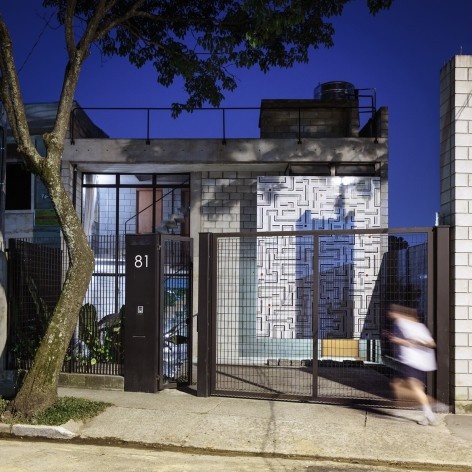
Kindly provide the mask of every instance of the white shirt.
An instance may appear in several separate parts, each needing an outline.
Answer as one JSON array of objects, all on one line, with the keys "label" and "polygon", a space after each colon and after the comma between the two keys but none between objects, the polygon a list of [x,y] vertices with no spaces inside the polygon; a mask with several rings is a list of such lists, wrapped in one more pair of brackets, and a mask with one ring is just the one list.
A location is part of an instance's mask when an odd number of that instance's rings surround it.
[{"label": "white shirt", "polygon": [[[437,367],[434,349],[427,347],[415,345],[413,346],[407,346],[399,345],[399,361],[411,367],[424,371],[434,371]],[[431,333],[425,325],[416,321],[403,318],[398,318],[396,322],[402,338],[416,342],[426,342],[424,343],[434,342]]]}]

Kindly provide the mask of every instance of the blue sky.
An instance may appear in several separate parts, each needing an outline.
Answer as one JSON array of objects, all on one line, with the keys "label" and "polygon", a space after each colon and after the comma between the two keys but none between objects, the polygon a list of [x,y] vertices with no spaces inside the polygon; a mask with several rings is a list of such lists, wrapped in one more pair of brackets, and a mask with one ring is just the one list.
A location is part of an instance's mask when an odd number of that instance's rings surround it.
[{"label": "blue sky", "polygon": [[[472,0],[394,0],[392,8],[373,17],[368,13],[365,0],[355,0],[345,8],[343,15],[332,20],[336,30],[333,48],[312,51],[309,64],[301,64],[289,70],[273,70],[265,75],[256,69],[236,71],[240,86],[235,92],[228,94],[221,106],[234,107],[258,107],[263,98],[312,98],[315,86],[326,81],[341,80],[351,82],[357,88],[375,88],[377,105],[389,108],[389,223],[391,227],[433,226],[439,206],[439,74],[441,67],[457,54],[472,54],[472,35],[470,25],[472,14]],[[66,58],[62,30],[50,28],[44,30],[45,16],[39,0],[3,0],[0,9],[9,26],[13,38],[17,65],[21,67],[20,78],[25,102],[45,102],[58,100]],[[184,99],[179,83],[168,89],[158,86],[151,66],[136,70],[124,60],[116,58],[103,61],[96,50],[85,64],[75,97],[82,107],[169,107],[172,102]],[[95,119],[112,137],[122,132],[115,127],[130,120],[106,118],[97,114]],[[173,127],[189,130],[197,128],[183,119],[172,123]]]}]

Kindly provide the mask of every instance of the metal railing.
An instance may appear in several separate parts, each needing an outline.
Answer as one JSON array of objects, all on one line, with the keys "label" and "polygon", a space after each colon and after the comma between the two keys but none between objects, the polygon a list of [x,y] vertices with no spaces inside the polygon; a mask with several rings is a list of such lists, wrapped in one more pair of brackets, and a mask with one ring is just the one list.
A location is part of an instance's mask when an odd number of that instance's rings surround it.
[{"label": "metal railing", "polygon": [[[165,114],[167,118],[182,119],[184,113],[199,115],[197,123],[207,120],[209,114],[213,115],[210,127],[214,134],[217,127],[216,135],[224,145],[229,137],[239,137],[249,138],[248,133],[242,136],[238,136],[238,134],[234,129],[247,121],[247,117],[251,113],[259,112],[257,126],[259,125],[259,118],[262,111],[275,111],[294,112],[298,115],[296,138],[300,143],[303,136],[303,126],[309,123],[304,121],[303,112],[312,110],[335,109],[356,110],[362,115],[367,115],[365,127],[371,130],[366,134],[377,139],[377,128],[375,120],[376,108],[374,95],[359,95],[359,98],[367,98],[370,103],[364,105],[341,102],[329,102],[325,105],[321,102],[314,106],[289,106],[279,107],[271,105],[267,107],[224,107],[216,108],[204,107],[191,110],[181,110],[180,114],[176,117],[175,108],[169,107],[76,107],[71,111],[70,120],[70,143],[75,144],[76,137],[75,132],[78,112],[105,112],[113,118],[105,119],[105,124],[110,126],[118,121],[118,112],[125,112],[125,118],[122,123],[129,123],[137,121],[136,119],[130,120],[131,112],[138,112],[143,123],[143,130],[138,135],[138,139],[145,139],[146,144],[150,144],[151,140],[168,138],[163,127],[158,126],[165,121],[155,118],[159,114]],[[185,132],[195,127],[178,125],[172,128],[180,130],[176,138],[207,138],[204,134],[200,133],[196,136],[190,133],[185,136]],[[244,112],[247,116],[243,120],[237,119],[231,130],[228,130],[228,116],[233,116],[238,112]],[[113,138],[130,138],[121,132],[119,136],[113,136]],[[205,118],[200,118],[201,114],[205,114]],[[126,125],[124,129],[130,129]]]}]

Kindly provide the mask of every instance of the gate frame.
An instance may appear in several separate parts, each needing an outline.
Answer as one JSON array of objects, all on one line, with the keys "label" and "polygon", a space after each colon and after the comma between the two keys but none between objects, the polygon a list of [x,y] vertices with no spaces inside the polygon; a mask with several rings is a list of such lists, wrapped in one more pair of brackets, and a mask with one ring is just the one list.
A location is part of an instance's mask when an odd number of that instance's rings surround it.
[{"label": "gate frame", "polygon": [[[126,234],[126,256],[125,331],[124,391],[131,391],[155,393],[166,388],[177,388],[177,381],[163,383],[164,317],[165,282],[164,275],[165,241],[187,241],[190,247],[188,271],[189,285],[189,304],[187,354],[187,385],[192,384],[192,277],[192,271],[193,238],[175,235],[155,233],[147,234]],[[140,265],[133,264],[131,258],[134,253],[130,247],[139,249],[144,248],[148,250],[147,254],[138,253]],[[139,360],[137,369],[134,363]],[[142,357],[147,355],[147,361]]]},{"label": "gate frame", "polygon": [[[427,253],[428,274],[427,287],[427,323],[436,341],[437,370],[427,375],[426,391],[442,403],[451,407],[451,400],[454,396],[451,379],[450,364],[451,360],[450,335],[452,328],[452,322],[449,316],[450,278],[449,250],[450,226],[436,226],[432,228],[425,227],[411,228],[382,228],[339,230],[320,230],[297,232],[278,232],[200,233],[199,238],[198,335],[198,370],[197,395],[204,397],[215,395],[216,362],[216,311],[215,296],[217,288],[216,271],[217,265],[216,242],[218,238],[243,237],[287,236],[291,233],[298,235],[314,236],[314,246],[322,235],[361,234],[383,235],[409,233],[427,233]],[[313,360],[317,359],[318,347],[318,284],[314,284],[313,303]],[[313,362],[313,391],[311,401],[320,401],[317,397],[317,362]],[[344,403],[353,401],[336,398],[323,397],[323,402]],[[318,251],[314,251],[314,267],[317,267]],[[445,280],[439,280],[440,274],[448,274]],[[232,391],[228,396],[242,396]],[[249,395],[254,399],[258,396]],[[243,396],[248,397],[247,391]]]},{"label": "gate frame", "polygon": [[188,280],[189,284],[188,291],[188,316],[186,321],[188,337],[187,344],[187,364],[186,368],[187,374],[187,379],[186,386],[193,384],[192,360],[193,354],[192,350],[193,342],[193,319],[192,315],[193,307],[193,240],[191,237],[168,234],[160,234],[158,253],[158,288],[159,292],[158,299],[158,313],[156,314],[158,327],[158,370],[157,387],[158,391],[171,388],[177,388],[178,384],[177,380],[173,381],[164,382],[163,368],[164,330],[164,314],[165,308],[164,304],[165,296],[165,280],[164,263],[166,255],[165,241],[180,241],[189,243],[188,268]]}]

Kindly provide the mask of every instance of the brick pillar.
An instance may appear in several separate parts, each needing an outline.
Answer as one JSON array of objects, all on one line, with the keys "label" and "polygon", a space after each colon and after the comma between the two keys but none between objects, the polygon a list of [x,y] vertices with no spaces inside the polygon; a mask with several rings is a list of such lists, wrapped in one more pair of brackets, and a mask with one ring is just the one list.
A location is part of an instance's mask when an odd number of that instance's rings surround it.
[{"label": "brick pillar", "polygon": [[[461,55],[453,57],[441,70],[440,77],[440,167],[441,223],[452,226],[451,239],[451,268],[450,272],[451,302],[450,310],[452,359],[451,360],[451,379],[454,390],[453,396],[457,412],[471,411],[472,405],[472,56]],[[447,277],[448,274],[438,274],[439,277]]]}]

